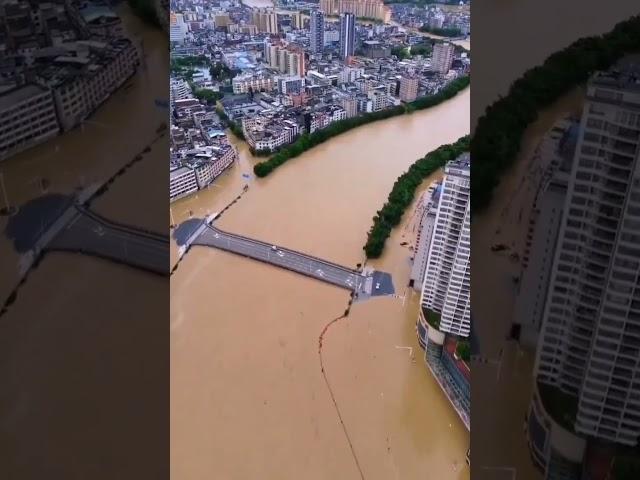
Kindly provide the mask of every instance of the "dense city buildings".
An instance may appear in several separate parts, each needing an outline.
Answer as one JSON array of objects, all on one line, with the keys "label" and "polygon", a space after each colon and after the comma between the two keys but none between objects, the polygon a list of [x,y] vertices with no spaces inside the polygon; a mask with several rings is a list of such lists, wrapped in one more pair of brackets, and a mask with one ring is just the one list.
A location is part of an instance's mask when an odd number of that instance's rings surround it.
[{"label": "dense city buildings", "polygon": [[[170,165],[172,210],[178,225],[187,219],[207,218],[214,230],[205,234],[218,249],[229,236],[214,233],[220,223],[214,212],[222,212],[229,221],[244,208],[248,213],[247,220],[262,218],[253,224],[260,230],[270,223],[270,215],[287,215],[286,196],[265,202],[264,192],[281,195],[278,176],[260,179],[271,171],[264,168],[300,156],[289,164],[293,169],[312,154],[320,160],[307,162],[311,167],[345,158],[328,168],[328,179],[364,160],[354,175],[355,183],[325,182],[320,197],[311,206],[323,205],[327,188],[373,188],[356,180],[363,175],[380,174],[375,156],[385,150],[387,178],[399,175],[416,159],[409,149],[396,147],[397,136],[380,142],[379,134],[389,135],[391,122],[409,123],[416,147],[423,154],[436,145],[418,132],[439,130],[437,142],[453,141],[469,132],[464,121],[453,120],[457,114],[467,115],[466,91],[436,109],[424,108],[466,87],[471,64],[462,41],[450,53],[448,68],[442,72],[433,68],[433,46],[448,42],[387,21],[390,10],[381,0],[310,2],[284,1],[273,3],[231,0],[220,2],[172,0],[176,24],[183,20],[182,41],[171,43],[171,134],[172,160]],[[464,255],[469,238],[462,238],[455,272],[451,273],[450,301],[442,305],[434,326],[449,326],[450,332],[433,328],[416,340],[407,337],[415,325],[385,320],[384,326],[403,329],[402,335],[387,335],[384,341],[395,342],[382,364],[388,365],[402,355],[402,367],[414,368],[424,352],[423,376],[411,380],[432,385],[434,378],[442,390],[429,388],[429,409],[418,409],[432,430],[441,432],[456,428],[454,448],[447,447],[431,433],[443,464],[434,476],[446,476],[455,457],[455,469],[463,469],[468,443],[470,392],[470,372],[464,318],[459,316],[468,305],[468,274],[458,286]],[[265,261],[353,291],[352,300],[339,301],[338,313],[372,317],[361,305],[370,301],[391,312],[396,304],[414,319],[425,310],[409,299],[407,268],[402,270],[402,277],[374,271],[371,263],[356,265],[362,255],[355,250],[346,278],[335,281],[333,271],[312,259],[310,265],[297,261],[317,254],[311,245],[308,255],[298,255],[289,249],[286,231],[281,237],[271,236],[272,243],[256,242],[256,252],[265,250]],[[404,261],[413,256],[411,275],[414,289],[422,291],[437,224],[439,202],[445,197],[448,210],[453,199],[449,184],[443,198],[443,183],[436,182],[426,195],[414,251],[404,244]],[[358,129],[373,131],[377,146],[359,145],[327,156],[324,147],[311,147],[325,141],[351,143],[351,135],[340,135],[344,130],[391,116],[399,116]],[[402,470],[401,477],[411,478],[431,467],[421,454],[417,466]],[[191,418],[218,413],[216,408],[190,413],[183,407],[191,402],[187,395],[178,409]],[[260,460],[259,472],[278,477],[280,465],[264,465]],[[307,192],[304,178],[299,178],[300,193],[294,193],[294,207]],[[371,363],[368,353],[362,357],[364,364],[352,356],[354,372]],[[199,471],[213,471],[228,460],[217,458]],[[376,440],[397,434],[378,424]],[[302,465],[291,473],[297,477],[319,467]],[[389,389],[374,379],[371,385],[388,399]],[[228,269],[215,272],[215,281],[227,283]],[[304,297],[295,315],[307,315],[308,298]],[[215,296],[225,291],[207,281],[206,290]],[[232,163],[235,151],[226,150],[225,143],[238,146],[239,161]],[[317,346],[318,334],[303,328],[295,334],[313,335]],[[380,200],[387,194],[388,181],[382,181]],[[255,281],[254,275],[239,275],[240,282]],[[256,236],[268,242],[271,234],[255,231]],[[452,211],[449,235],[457,218],[457,211]],[[379,474],[385,477],[394,475],[393,466]],[[267,399],[264,407],[271,410],[277,402]],[[362,347],[378,349],[372,342],[365,341]],[[194,328],[195,322],[185,322],[181,328]],[[255,461],[248,458],[251,470],[246,472],[251,477]],[[228,306],[237,305],[227,294]],[[447,171],[455,177],[453,162]],[[338,204],[343,204],[346,197],[339,195]],[[189,426],[189,444],[194,426]],[[185,465],[194,459],[179,459]],[[290,319],[278,314],[287,325]],[[421,109],[419,114],[402,116]],[[251,252],[249,258],[262,259]],[[274,299],[279,293],[269,290]],[[292,423],[284,428],[297,429]]]},{"label": "dense city buildings", "polygon": [[581,479],[588,470],[584,454],[602,449],[606,452],[637,446],[640,435],[640,385],[637,381],[637,361],[640,350],[640,296],[637,279],[640,268],[638,245],[640,220],[640,190],[636,177],[640,148],[640,91],[638,66],[623,63],[610,71],[596,73],[588,84],[575,154],[567,187],[536,355],[534,395],[528,416],[527,431],[532,457],[547,478]]},{"label": "dense city buildings", "polygon": [[346,60],[354,54],[355,36],[355,16],[351,13],[344,13],[340,15],[340,26],[339,49],[340,58]]},{"label": "dense city buildings", "polygon": [[337,15],[345,13],[350,13],[358,17],[376,19],[385,22],[389,22],[391,18],[391,12],[389,7],[385,6],[382,0],[320,0],[320,10],[329,15]]},{"label": "dense city buildings", "polygon": [[421,31],[428,32],[449,37],[465,37],[471,34],[470,2],[466,2],[458,6],[447,6],[435,4],[427,5],[423,8],[415,8],[414,4],[401,2],[403,3],[394,3],[390,5],[392,18],[400,24],[409,28],[421,29]]},{"label": "dense city buildings", "polygon": [[69,130],[79,125],[135,73],[139,63],[138,49],[124,34],[120,19],[108,6],[83,2],[33,4],[18,1],[5,5],[0,11],[0,20],[6,27],[6,35],[3,39],[4,53],[2,60],[3,74],[0,83],[0,106],[3,122],[0,132],[0,160],[43,141],[58,133]]},{"label": "dense city buildings", "polygon": [[[171,117],[170,138],[170,202],[178,200],[208,186],[227,169],[232,166],[237,158],[237,150],[229,143],[220,119],[213,106],[196,98],[190,83],[181,78],[170,77],[170,113]],[[275,84],[271,75],[247,75],[234,77],[233,90],[248,92],[273,89]],[[206,91],[207,89],[194,84],[195,88]],[[199,85],[207,85],[207,81],[203,79]]]}]

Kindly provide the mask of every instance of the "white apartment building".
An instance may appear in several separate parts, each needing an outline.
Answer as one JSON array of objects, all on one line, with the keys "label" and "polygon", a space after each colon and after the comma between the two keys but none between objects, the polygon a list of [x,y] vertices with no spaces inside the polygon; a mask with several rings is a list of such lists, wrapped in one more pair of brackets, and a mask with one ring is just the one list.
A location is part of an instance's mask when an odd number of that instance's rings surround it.
[{"label": "white apartment building", "polygon": [[233,93],[236,94],[248,93],[250,90],[254,92],[271,91],[275,89],[275,83],[273,78],[271,75],[263,74],[254,74],[248,73],[239,75],[232,79],[232,83]]},{"label": "white apartment building", "polygon": [[280,118],[276,119],[266,116],[261,116],[258,115],[250,117],[244,117],[242,121],[243,132],[247,142],[256,151],[268,150],[272,151],[281,146],[291,143],[297,138],[300,133],[300,128],[297,123],[290,120]]},{"label": "white apartment building", "polygon": [[9,91],[0,95],[0,160],[46,140],[57,135],[60,129],[56,114],[53,96],[51,91],[35,85],[27,85]]},{"label": "white apartment building", "polygon": [[198,190],[198,183],[195,170],[188,167],[180,166],[182,167],[170,168],[170,202],[171,202],[191,194]]},{"label": "white apartment building", "polygon": [[519,338],[520,343],[532,348],[536,346],[546,302],[551,270],[555,253],[562,215],[565,202],[571,169],[572,155],[568,159],[563,158],[559,150],[561,142],[566,141],[574,124],[567,120],[558,121],[547,135],[540,147],[540,163],[549,158],[549,163],[541,180],[541,186],[536,196],[530,222],[526,245],[522,260],[523,271],[521,272],[514,312],[513,323],[520,327]]},{"label": "white apartment building", "polygon": [[135,73],[139,61],[137,49],[128,39],[120,39],[109,42],[81,41],[69,46],[70,55],[56,57],[57,73],[51,78],[41,79],[42,83],[48,84],[52,88],[60,126],[65,131],[76,126],[102,104],[106,99]]},{"label": "white apartment building", "polygon": [[271,68],[279,70],[282,74],[295,75],[304,77],[306,72],[304,51],[293,45],[271,44],[267,42],[265,45],[265,60]]},{"label": "white apartment building", "polygon": [[236,150],[230,145],[218,145],[214,146],[209,146],[199,149],[198,153],[189,158],[193,160],[191,167],[195,170],[197,184],[199,189],[203,189],[213,182],[218,177],[228,168],[232,165],[236,158]]},{"label": "white apartment building", "polygon": [[304,87],[305,83],[304,78],[296,75],[292,76],[288,76],[280,77],[277,80],[277,84],[278,92],[284,95],[299,94],[304,91]]},{"label": "white apartment building", "polygon": [[617,71],[597,74],[589,81],[578,141],[553,266],[534,372],[539,382],[556,387],[577,399],[577,412],[574,427],[578,434],[631,446],[637,445],[640,436],[640,285],[637,280],[640,274],[640,93],[639,72],[629,67],[619,67]]},{"label": "white apartment building", "polygon": [[344,67],[338,74],[338,84],[349,83],[355,82],[357,79],[361,78],[364,74],[364,68],[350,67]]},{"label": "white apartment building", "polygon": [[433,70],[442,74],[447,74],[451,68],[453,61],[455,49],[454,45],[451,43],[438,43],[434,45],[432,54],[431,67]]},{"label": "white apartment building", "polygon": [[170,80],[170,102],[173,103],[174,101],[187,99],[192,98],[192,93],[191,88],[187,82],[182,79],[172,77]]},{"label": "white apartment building", "polygon": [[180,43],[184,43],[188,30],[187,24],[181,23],[177,23],[176,24],[172,24],[169,28],[170,42]]},{"label": "white apartment building", "polygon": [[422,292],[421,304],[430,310],[440,313],[440,331],[465,337],[470,334],[470,155],[466,153],[455,160],[448,163],[445,168],[445,174],[439,200],[435,225],[430,247]]},{"label": "white apartment building", "polygon": [[369,92],[368,97],[372,102],[372,108],[374,112],[382,110],[390,106],[392,102],[386,92],[379,90],[373,90]]},{"label": "white apartment building", "polygon": [[419,213],[420,217],[415,243],[414,257],[409,279],[411,285],[416,291],[421,291],[423,286],[430,247],[435,227],[439,195],[441,186],[440,181],[429,187],[422,198],[422,202],[421,209]]}]

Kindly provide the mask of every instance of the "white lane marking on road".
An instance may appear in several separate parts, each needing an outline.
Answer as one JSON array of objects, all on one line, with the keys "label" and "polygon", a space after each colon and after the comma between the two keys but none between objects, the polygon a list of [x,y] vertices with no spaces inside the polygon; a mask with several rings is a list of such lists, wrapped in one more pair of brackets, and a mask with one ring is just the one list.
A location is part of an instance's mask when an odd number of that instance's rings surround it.
[{"label": "white lane marking on road", "polygon": [[67,226],[66,228],[67,230],[71,228],[81,217],[81,215],[76,215],[72,220]]}]

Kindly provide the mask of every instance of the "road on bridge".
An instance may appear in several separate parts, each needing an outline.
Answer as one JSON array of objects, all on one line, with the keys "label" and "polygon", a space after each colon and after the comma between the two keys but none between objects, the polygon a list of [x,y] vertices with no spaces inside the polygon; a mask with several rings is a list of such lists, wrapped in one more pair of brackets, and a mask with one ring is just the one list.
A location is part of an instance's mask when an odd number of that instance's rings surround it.
[{"label": "road on bridge", "polygon": [[224,232],[208,225],[192,242],[193,245],[201,245],[214,247],[277,266],[356,292],[361,292],[365,285],[365,276],[354,270],[298,252],[289,249],[278,247],[274,248],[271,244]]},{"label": "road on bridge", "polygon": [[66,225],[62,227],[44,249],[52,251],[75,251],[108,259],[160,274],[169,274],[169,237],[137,229],[133,227],[117,224],[101,217],[80,206],[74,206],[75,213]]}]

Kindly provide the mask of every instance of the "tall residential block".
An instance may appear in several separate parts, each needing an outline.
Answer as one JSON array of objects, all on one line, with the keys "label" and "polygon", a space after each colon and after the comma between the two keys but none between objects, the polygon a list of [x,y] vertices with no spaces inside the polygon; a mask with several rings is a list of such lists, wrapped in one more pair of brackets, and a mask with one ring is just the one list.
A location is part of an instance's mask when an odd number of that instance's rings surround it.
[{"label": "tall residential block", "polygon": [[442,74],[448,73],[452,66],[455,48],[452,43],[439,43],[434,45],[432,55],[432,69]]},{"label": "tall residential block", "polygon": [[426,308],[440,314],[440,328],[441,332],[467,337],[470,332],[470,162],[470,153],[466,153],[445,165],[445,175],[440,194],[433,234],[429,251],[422,292],[421,304]]},{"label": "tall residential block", "polygon": [[640,270],[640,144],[640,72],[629,69],[596,74],[589,82],[579,138],[559,238],[535,368],[535,373],[539,381],[553,386],[577,399],[575,429],[578,433],[628,445],[637,445],[640,432],[640,286],[637,281]]},{"label": "tall residential block", "polygon": [[340,35],[339,46],[340,58],[344,60],[351,56],[353,56],[355,47],[355,15],[351,13],[342,13],[340,16]]},{"label": "tall residential block", "polygon": [[319,11],[315,10],[311,12],[310,19],[310,49],[313,54],[318,54],[322,53],[324,44],[324,14]]},{"label": "tall residential block", "polygon": [[400,84],[399,95],[400,100],[404,102],[410,102],[414,101],[417,97],[418,92],[419,80],[417,76],[413,75],[403,75],[400,80]]}]

